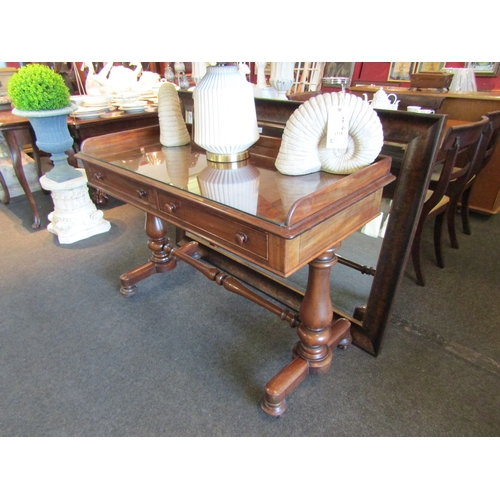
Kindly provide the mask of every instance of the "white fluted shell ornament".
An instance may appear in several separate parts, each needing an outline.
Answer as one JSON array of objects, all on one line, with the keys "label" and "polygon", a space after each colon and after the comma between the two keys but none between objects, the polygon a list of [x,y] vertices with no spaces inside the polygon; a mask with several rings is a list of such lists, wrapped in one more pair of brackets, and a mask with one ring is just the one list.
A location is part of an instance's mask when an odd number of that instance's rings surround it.
[{"label": "white fluted shell ornament", "polygon": [[[193,91],[194,107],[194,141],[201,147],[207,151],[207,158],[212,155],[231,160],[232,157],[244,152],[258,140],[259,136],[254,98],[252,85],[238,72],[237,66],[233,65],[208,66],[205,75]],[[222,161],[214,158],[213,161]]]},{"label": "white fluted shell ornament", "polygon": [[158,113],[160,129],[160,143],[166,147],[172,147],[183,146],[189,144],[191,140],[190,135],[182,115],[181,107],[177,91],[175,87],[172,83],[166,82],[161,85],[158,92]]},{"label": "white fluted shell ornament", "polygon": [[[279,152],[275,164],[280,173],[290,175],[303,175],[321,170],[334,174],[348,174],[353,173],[372,163],[378,157],[383,145],[383,131],[381,122],[377,114],[370,105],[361,98],[351,94],[337,93],[332,92],[319,95],[308,100],[297,108],[286,123]],[[348,127],[347,148],[333,148],[327,147],[327,130],[329,113],[332,108],[348,120]]]}]

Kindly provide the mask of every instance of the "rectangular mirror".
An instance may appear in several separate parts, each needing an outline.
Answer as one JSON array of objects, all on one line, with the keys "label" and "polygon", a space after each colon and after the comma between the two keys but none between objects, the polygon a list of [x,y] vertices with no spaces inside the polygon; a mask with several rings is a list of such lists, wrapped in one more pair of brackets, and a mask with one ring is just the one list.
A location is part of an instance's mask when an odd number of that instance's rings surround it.
[{"label": "rectangular mirror", "polygon": [[[417,222],[430,178],[432,164],[446,123],[447,115],[429,114],[417,114],[401,111],[377,110],[384,132],[384,144],[381,154],[392,157],[391,171],[397,179],[384,189],[384,200],[381,209],[385,211],[385,226],[382,237],[373,238],[362,233],[356,233],[344,242],[339,252],[339,263],[332,271],[332,300],[335,314],[351,321],[351,332],[354,344],[372,355],[377,355],[380,350],[384,334],[390,319],[393,303],[406,267]],[[280,280],[268,274],[264,280],[260,273],[244,262],[228,262],[215,252],[209,252],[209,261],[298,312],[302,297],[307,270],[303,269],[287,280]],[[289,117],[303,103],[296,101],[255,98],[258,120],[262,137],[253,150],[258,154],[266,145],[266,138],[280,138]],[[179,95],[186,115],[192,115],[193,109],[192,93],[180,91]],[[365,253],[359,253],[359,246],[365,246],[361,241],[367,238],[371,240]]]}]

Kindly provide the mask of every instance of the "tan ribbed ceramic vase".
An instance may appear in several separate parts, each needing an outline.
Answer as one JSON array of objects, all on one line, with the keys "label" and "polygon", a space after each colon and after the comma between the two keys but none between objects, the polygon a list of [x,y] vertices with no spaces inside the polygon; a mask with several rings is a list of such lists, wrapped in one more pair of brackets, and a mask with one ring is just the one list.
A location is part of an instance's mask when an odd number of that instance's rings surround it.
[{"label": "tan ribbed ceramic vase", "polygon": [[161,85],[158,94],[158,114],[160,129],[160,141],[163,146],[170,147],[184,146],[190,143],[190,136],[183,118],[181,107],[177,91],[173,84],[166,82]]}]

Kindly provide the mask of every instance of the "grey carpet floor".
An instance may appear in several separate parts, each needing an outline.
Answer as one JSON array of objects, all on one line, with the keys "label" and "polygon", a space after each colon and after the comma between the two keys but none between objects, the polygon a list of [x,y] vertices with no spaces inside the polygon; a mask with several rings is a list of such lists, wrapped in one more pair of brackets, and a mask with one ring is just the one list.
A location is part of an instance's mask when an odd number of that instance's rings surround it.
[{"label": "grey carpet floor", "polygon": [[[307,378],[288,398],[289,410],[278,420],[263,414],[259,404],[266,382],[289,361],[296,332],[273,315],[214,284],[182,262],[173,272],[154,276],[140,284],[138,293],[127,299],[119,294],[119,275],[148,260],[143,212],[112,199],[103,212],[112,225],[110,232],[65,246],[46,230],[46,216],[52,209],[51,197],[39,192],[35,194],[43,219],[41,230],[31,230],[31,211],[23,195],[0,207],[0,436],[498,436],[500,432],[500,265],[497,257],[500,246],[500,216],[472,216],[473,236],[459,234],[460,250],[445,247],[446,269],[435,267],[430,229],[425,235],[423,262],[428,284],[423,289],[414,283],[411,264],[401,285],[380,356],[375,358],[355,347],[335,352],[332,369],[325,375]],[[370,279],[337,265],[332,280],[332,298],[360,301]],[[361,245],[358,240],[347,241],[341,252],[349,252]]]}]

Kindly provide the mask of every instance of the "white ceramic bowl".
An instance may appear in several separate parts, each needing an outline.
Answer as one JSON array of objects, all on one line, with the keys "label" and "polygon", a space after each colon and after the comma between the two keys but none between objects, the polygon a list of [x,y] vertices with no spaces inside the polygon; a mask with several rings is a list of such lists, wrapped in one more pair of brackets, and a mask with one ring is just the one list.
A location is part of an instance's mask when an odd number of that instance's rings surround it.
[{"label": "white ceramic bowl", "polygon": [[133,92],[126,92],[119,94],[119,98],[122,102],[122,104],[131,104],[136,102],[139,98],[139,93]]}]

